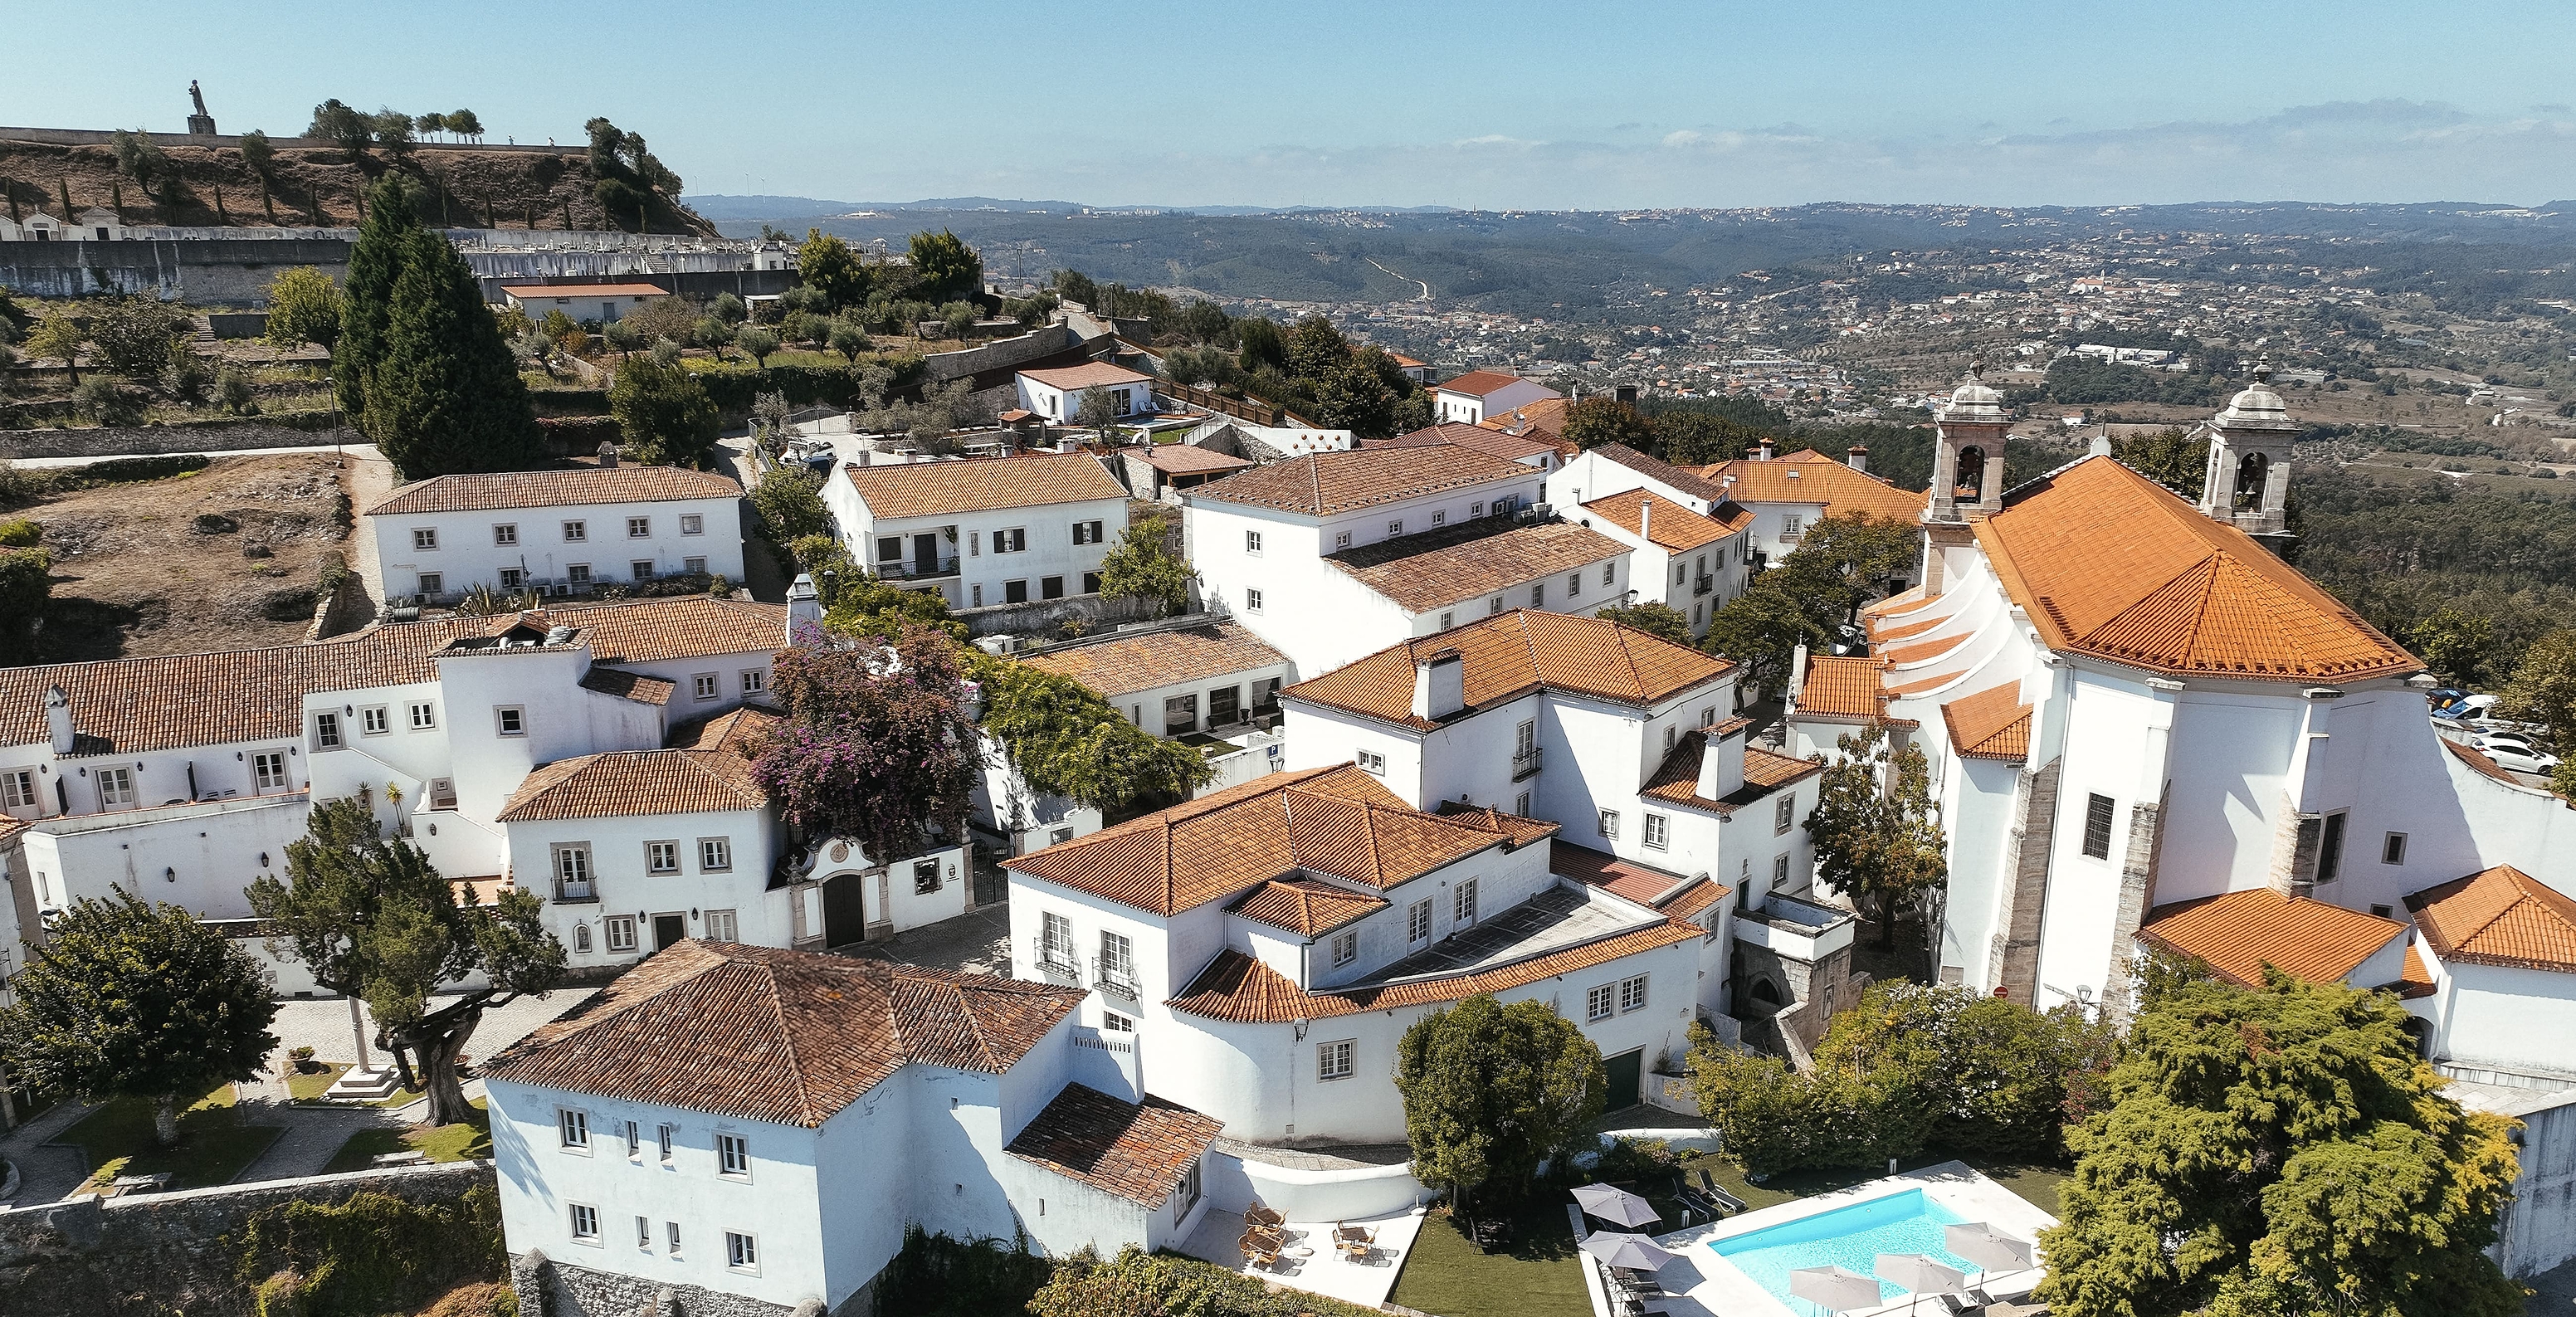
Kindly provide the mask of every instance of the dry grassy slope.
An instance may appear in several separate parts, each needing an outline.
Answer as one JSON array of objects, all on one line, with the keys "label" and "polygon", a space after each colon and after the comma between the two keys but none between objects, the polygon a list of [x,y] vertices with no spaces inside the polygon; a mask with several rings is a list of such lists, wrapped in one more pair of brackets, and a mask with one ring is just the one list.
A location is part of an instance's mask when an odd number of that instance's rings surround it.
[{"label": "dry grassy slope", "polygon": [[[569,205],[573,228],[597,230],[632,225],[631,215],[613,225],[594,200],[585,152],[482,151],[423,146],[395,166],[379,152],[353,159],[344,151],[320,148],[280,149],[273,158],[271,199],[278,224],[341,226],[358,224],[357,193],[364,184],[397,166],[425,184],[424,217],[452,227],[529,227],[531,208],[537,228],[563,230]],[[122,181],[124,214],[129,223],[191,226],[266,225],[259,182],[235,148],[164,147],[178,177],[155,202],[129,180]],[[65,185],[74,209],[110,205],[118,177],[111,147],[0,140],[0,194],[23,213],[59,211]],[[716,235],[713,224],[657,196],[651,217],[651,232]]]}]

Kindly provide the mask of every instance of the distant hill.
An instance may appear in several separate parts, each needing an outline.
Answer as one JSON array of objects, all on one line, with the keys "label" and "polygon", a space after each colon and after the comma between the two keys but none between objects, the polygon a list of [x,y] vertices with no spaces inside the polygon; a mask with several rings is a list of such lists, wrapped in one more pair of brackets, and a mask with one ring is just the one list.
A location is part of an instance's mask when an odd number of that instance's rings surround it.
[{"label": "distant hill", "polygon": [[[1017,214],[1038,213],[1056,215],[1089,212],[1160,212],[1214,216],[1293,214],[1337,209],[1309,206],[1273,207],[1229,205],[1110,205],[1052,200],[1028,200],[975,197],[934,198],[911,201],[843,201],[791,196],[706,194],[683,197],[686,206],[711,220],[757,222],[864,211],[957,211]],[[1440,206],[1358,208],[1361,213],[1407,214],[1450,213],[1454,208]]]},{"label": "distant hill", "polygon": [[[128,179],[120,179],[110,145],[0,138],[0,195],[20,213],[61,211],[66,190],[73,209],[117,206],[131,225],[346,227],[358,224],[358,194],[368,183],[394,169],[420,181],[424,219],[441,226],[601,230],[633,227],[632,215],[613,221],[595,202],[586,149],[487,148],[423,144],[396,161],[377,151],[353,158],[341,148],[279,143],[274,156],[266,206],[261,184],[229,137],[214,146],[173,144],[174,135],[155,135],[174,173],[156,200]],[[714,223],[658,195],[648,211],[649,232],[718,236]]]}]

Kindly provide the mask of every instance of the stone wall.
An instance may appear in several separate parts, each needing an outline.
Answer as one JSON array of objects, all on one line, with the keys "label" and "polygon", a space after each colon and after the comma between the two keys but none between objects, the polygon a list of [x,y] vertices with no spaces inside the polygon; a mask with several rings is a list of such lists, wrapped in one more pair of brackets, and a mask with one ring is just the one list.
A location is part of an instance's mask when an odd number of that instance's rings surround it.
[{"label": "stone wall", "polygon": [[1004,634],[1052,633],[1068,621],[1079,620],[1087,637],[1130,623],[1151,619],[1155,610],[1155,601],[1138,597],[1112,599],[1100,596],[1079,596],[1019,604],[1008,604],[958,610],[955,616],[967,626],[970,638]]},{"label": "stone wall", "polygon": [[0,430],[0,458],[86,457],[137,454],[223,453],[344,444],[355,446],[369,442],[350,427],[310,430],[251,419],[217,424],[125,427],[55,428],[28,430]]},{"label": "stone wall", "polygon": [[102,1200],[94,1196],[0,1212],[0,1312],[67,1317],[251,1317],[252,1297],[235,1276],[242,1233],[255,1213],[293,1200],[339,1203],[363,1191],[380,1192],[412,1202],[454,1202],[478,1186],[497,1187],[492,1162],[478,1161],[387,1169]]},{"label": "stone wall", "polygon": [[[793,1308],[691,1285],[673,1285],[552,1260],[539,1249],[511,1256],[512,1285],[519,1298],[520,1317],[822,1317],[824,1310],[820,1297],[811,1298]],[[830,1317],[874,1317],[873,1284],[856,1291]]]},{"label": "stone wall", "polygon": [[1076,339],[1072,331],[1061,323],[1044,326],[1023,335],[994,341],[977,347],[925,356],[924,366],[929,380],[939,382],[1019,365],[1053,355],[1075,345]]}]

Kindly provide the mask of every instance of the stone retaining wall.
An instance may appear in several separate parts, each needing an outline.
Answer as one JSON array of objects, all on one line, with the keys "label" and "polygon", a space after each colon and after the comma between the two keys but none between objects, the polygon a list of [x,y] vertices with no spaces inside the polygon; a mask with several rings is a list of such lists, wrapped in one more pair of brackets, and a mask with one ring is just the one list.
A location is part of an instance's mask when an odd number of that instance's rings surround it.
[{"label": "stone retaining wall", "polygon": [[40,458],[85,457],[136,454],[222,453],[341,444],[357,446],[368,442],[352,428],[342,427],[312,430],[252,420],[224,424],[15,430],[0,430],[0,458]]},{"label": "stone retaining wall", "polygon": [[498,1187],[492,1162],[476,1161],[385,1169],[104,1200],[91,1196],[0,1212],[0,1312],[73,1317],[251,1317],[253,1298],[236,1277],[242,1233],[255,1213],[292,1200],[339,1203],[365,1190],[415,1202],[455,1202],[477,1186]]},{"label": "stone retaining wall", "polygon": [[[819,1296],[792,1307],[684,1284],[674,1285],[553,1260],[538,1249],[511,1256],[512,1281],[521,1317],[824,1317],[825,1310]],[[831,1317],[874,1317],[873,1283],[855,1292]]]}]

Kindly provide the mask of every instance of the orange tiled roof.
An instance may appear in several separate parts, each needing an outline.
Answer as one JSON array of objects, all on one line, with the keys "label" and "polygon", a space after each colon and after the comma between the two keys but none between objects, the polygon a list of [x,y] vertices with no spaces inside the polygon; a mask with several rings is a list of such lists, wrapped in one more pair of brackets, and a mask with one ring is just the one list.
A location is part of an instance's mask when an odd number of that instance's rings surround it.
[{"label": "orange tiled roof", "polygon": [[2576,972],[2576,900],[2510,866],[2499,866],[2422,891],[2406,899],[2419,930],[2441,960],[2560,972]]},{"label": "orange tiled roof", "polygon": [[1099,642],[1039,654],[1020,660],[1028,666],[1073,679],[1107,698],[1285,664],[1285,658],[1252,632],[1230,621],[1176,630],[1110,637]]},{"label": "orange tiled roof", "polygon": [[1579,880],[1635,903],[1664,912],[1672,920],[1687,919],[1730,890],[1702,875],[1690,878],[1559,840],[1551,845],[1550,872]]},{"label": "orange tiled roof", "polygon": [[1071,366],[1025,370],[1018,373],[1049,387],[1065,391],[1077,391],[1096,386],[1111,386],[1140,383],[1151,383],[1154,377],[1106,362],[1090,362]]},{"label": "orange tiled roof", "polygon": [[2220,977],[2243,986],[2260,986],[2265,963],[2311,983],[2340,983],[2366,960],[2407,931],[2402,923],[2319,901],[2286,896],[2270,888],[2255,888],[2157,907],[2139,929],[2138,938],[2199,959]]},{"label": "orange tiled roof", "polygon": [[1134,452],[1135,456],[1165,474],[1191,474],[1220,471],[1235,471],[1254,465],[1249,460],[1182,443],[1172,443],[1153,446]]},{"label": "orange tiled roof", "polygon": [[1173,914],[1225,898],[1305,867],[1383,890],[1492,847],[1513,844],[1507,834],[1413,810],[1360,768],[1348,765],[1273,774],[1010,861],[1009,869],[1159,914]]},{"label": "orange tiled roof", "polygon": [[909,1063],[1002,1074],[1080,1006],[1082,990],[856,958],[691,940],[663,950],[481,1066],[485,1076],[584,1094],[815,1128]]},{"label": "orange tiled roof", "polygon": [[2402,999],[2417,999],[2433,995],[2438,989],[2423,958],[2419,946],[2410,942],[2405,955],[2401,978],[2395,990]]},{"label": "orange tiled roof", "polygon": [[1888,644],[1920,634],[1951,620],[1951,615],[1941,614],[1913,621],[1881,627],[1877,624],[1880,619],[1873,617],[1868,619],[1871,641],[1880,644]]},{"label": "orange tiled roof", "polygon": [[784,716],[773,710],[755,705],[745,705],[723,713],[678,724],[667,734],[665,748],[731,752],[745,759],[755,758],[762,739],[786,723]]},{"label": "orange tiled roof", "polygon": [[[1736,514],[1730,522],[1699,515],[1686,507],[1641,488],[1590,501],[1580,506],[1631,534],[1639,534],[1641,524],[1646,525],[1651,543],[1672,552],[1685,552],[1728,537],[1750,523],[1753,513],[1737,504],[1720,505]],[[1643,516],[1643,508],[1652,507],[1651,518]]]},{"label": "orange tiled roof", "polygon": [[1867,605],[1861,610],[1864,618],[1874,623],[1880,619],[1908,614],[1937,602],[1941,596],[1927,596],[1919,584],[1907,590]]},{"label": "orange tiled roof", "polygon": [[1126,491],[1093,456],[1076,453],[842,467],[842,473],[874,517],[884,519],[962,513],[1127,497]]},{"label": "orange tiled roof", "polygon": [[705,499],[740,499],[744,488],[724,475],[672,467],[622,464],[614,467],[586,466],[550,470],[449,474],[398,487],[365,511],[364,516],[397,515]]},{"label": "orange tiled roof", "polygon": [[1911,520],[1919,516],[1927,506],[1928,495],[1903,490],[1880,478],[1851,468],[1847,463],[1809,449],[1765,461],[1747,458],[1704,466],[1698,474],[1721,485],[1732,475],[1729,496],[1742,503],[1790,503],[1822,505],[1831,516],[1858,513]]},{"label": "orange tiled roof", "polygon": [[1435,812],[1443,818],[1460,818],[1474,826],[1506,835],[1515,847],[1551,838],[1559,832],[1559,825],[1553,822],[1515,815],[1490,806],[1479,806],[1457,801],[1442,801]]},{"label": "orange tiled roof", "polygon": [[1811,655],[1796,704],[1798,714],[1871,720],[1879,719],[1883,713],[1882,662],[1871,658]]},{"label": "orange tiled roof", "polygon": [[2028,757],[2032,706],[2019,700],[2019,682],[2007,682],[1950,701],[1940,706],[1954,752],[1966,757],[2021,761]]},{"label": "orange tiled roof", "polygon": [[1422,729],[1438,725],[1412,715],[1412,695],[1418,659],[1452,647],[1462,655],[1465,710],[1468,714],[1543,689],[1565,690],[1643,707],[1727,675],[1734,663],[1603,619],[1518,609],[1429,636],[1406,641],[1284,690],[1283,696]]},{"label": "orange tiled roof", "polygon": [[1498,992],[1703,936],[1703,930],[1693,924],[1670,921],[1492,970],[1432,977],[1382,986],[1310,993],[1253,957],[1231,949],[1220,954],[1180,995],[1165,1003],[1176,1010],[1213,1019],[1259,1023],[1281,1023],[1451,1002],[1480,993]]},{"label": "orange tiled roof", "polygon": [[[1673,804],[1726,815],[1785,786],[1822,771],[1822,763],[1786,756],[1749,743],[1743,748],[1742,785],[1722,800],[1697,795],[1697,781],[1709,728],[1684,732],[1640,790],[1641,795]],[[1738,717],[1718,726],[1721,736],[1727,728],[1750,722]]]},{"label": "orange tiled roof", "polygon": [[1521,376],[1501,371],[1478,370],[1468,372],[1437,385],[1438,390],[1482,398],[1500,390],[1526,381]]},{"label": "orange tiled roof", "polygon": [[1204,1154],[1223,1128],[1217,1119],[1149,1094],[1135,1104],[1074,1082],[1065,1086],[1007,1145],[1005,1151],[1153,1210],[1163,1206],[1191,1164]]},{"label": "orange tiled roof", "polygon": [[554,623],[575,626],[598,664],[773,651],[785,642],[785,607],[737,599],[683,596],[487,617],[459,617],[383,625],[322,642],[255,649],[0,669],[0,746],[46,744],[45,691],[58,684],[65,690],[84,754],[142,752],[266,739],[301,739],[305,694],[435,682],[438,651],[458,639],[499,635],[530,621],[539,631]]},{"label": "orange tiled roof", "polygon": [[1975,525],[1975,533],[2003,584],[2051,646],[2167,673],[2277,680],[2354,679],[2419,672],[2421,663],[2243,532],[2206,517],[2165,488],[2108,457],[2085,459],[2013,495],[2004,510]]},{"label": "orange tiled roof", "polygon": [[657,707],[666,706],[676,686],[675,682],[641,673],[606,667],[593,667],[579,683],[583,689]]},{"label": "orange tiled roof", "polygon": [[1706,500],[1711,505],[1712,513],[1731,524],[1749,522],[1750,514],[1725,507],[1729,497],[1727,489],[1686,468],[1675,466],[1623,444],[1609,443],[1589,450],[1593,456],[1626,468],[1688,495]]},{"label": "orange tiled roof", "polygon": [[1924,661],[1944,655],[1965,643],[1970,637],[1966,632],[1958,635],[1884,649],[1876,656],[1889,666],[1899,666]]},{"label": "orange tiled roof", "polygon": [[1507,412],[1487,416],[1478,423],[1480,427],[1544,440],[1561,453],[1572,453],[1576,448],[1561,438],[1571,400],[1559,397],[1543,399],[1516,407]]},{"label": "orange tiled roof", "polygon": [[1538,455],[1560,451],[1560,446],[1552,437],[1533,434],[1515,435],[1489,424],[1481,426],[1455,422],[1444,422],[1386,440],[1371,442],[1372,447],[1402,448],[1444,444],[1453,444],[1517,462]]},{"label": "orange tiled roof", "polygon": [[1306,455],[1278,461],[1189,489],[1188,497],[1261,506],[1321,517],[1437,492],[1498,480],[1536,477],[1538,471],[1515,461],[1455,445],[1430,445],[1407,448],[1375,447]]},{"label": "orange tiled roof", "polygon": [[1307,936],[1324,933],[1389,906],[1385,898],[1356,892],[1314,879],[1275,879],[1251,890],[1231,907],[1239,915]]},{"label": "orange tiled roof", "polygon": [[596,753],[556,761],[529,773],[496,816],[496,821],[507,822],[758,810],[767,806],[767,794],[751,779],[750,763],[737,753],[661,749]]},{"label": "orange tiled roof", "polygon": [[[1403,536],[1326,556],[1326,561],[1406,611],[1419,614],[1562,574],[1582,573],[1586,586],[1597,594],[1603,589],[1591,568],[1626,554],[1626,547],[1590,529],[1561,521],[1515,527],[1493,517],[1415,535]],[[1569,598],[1564,582],[1558,580],[1549,589],[1550,597]]]}]

